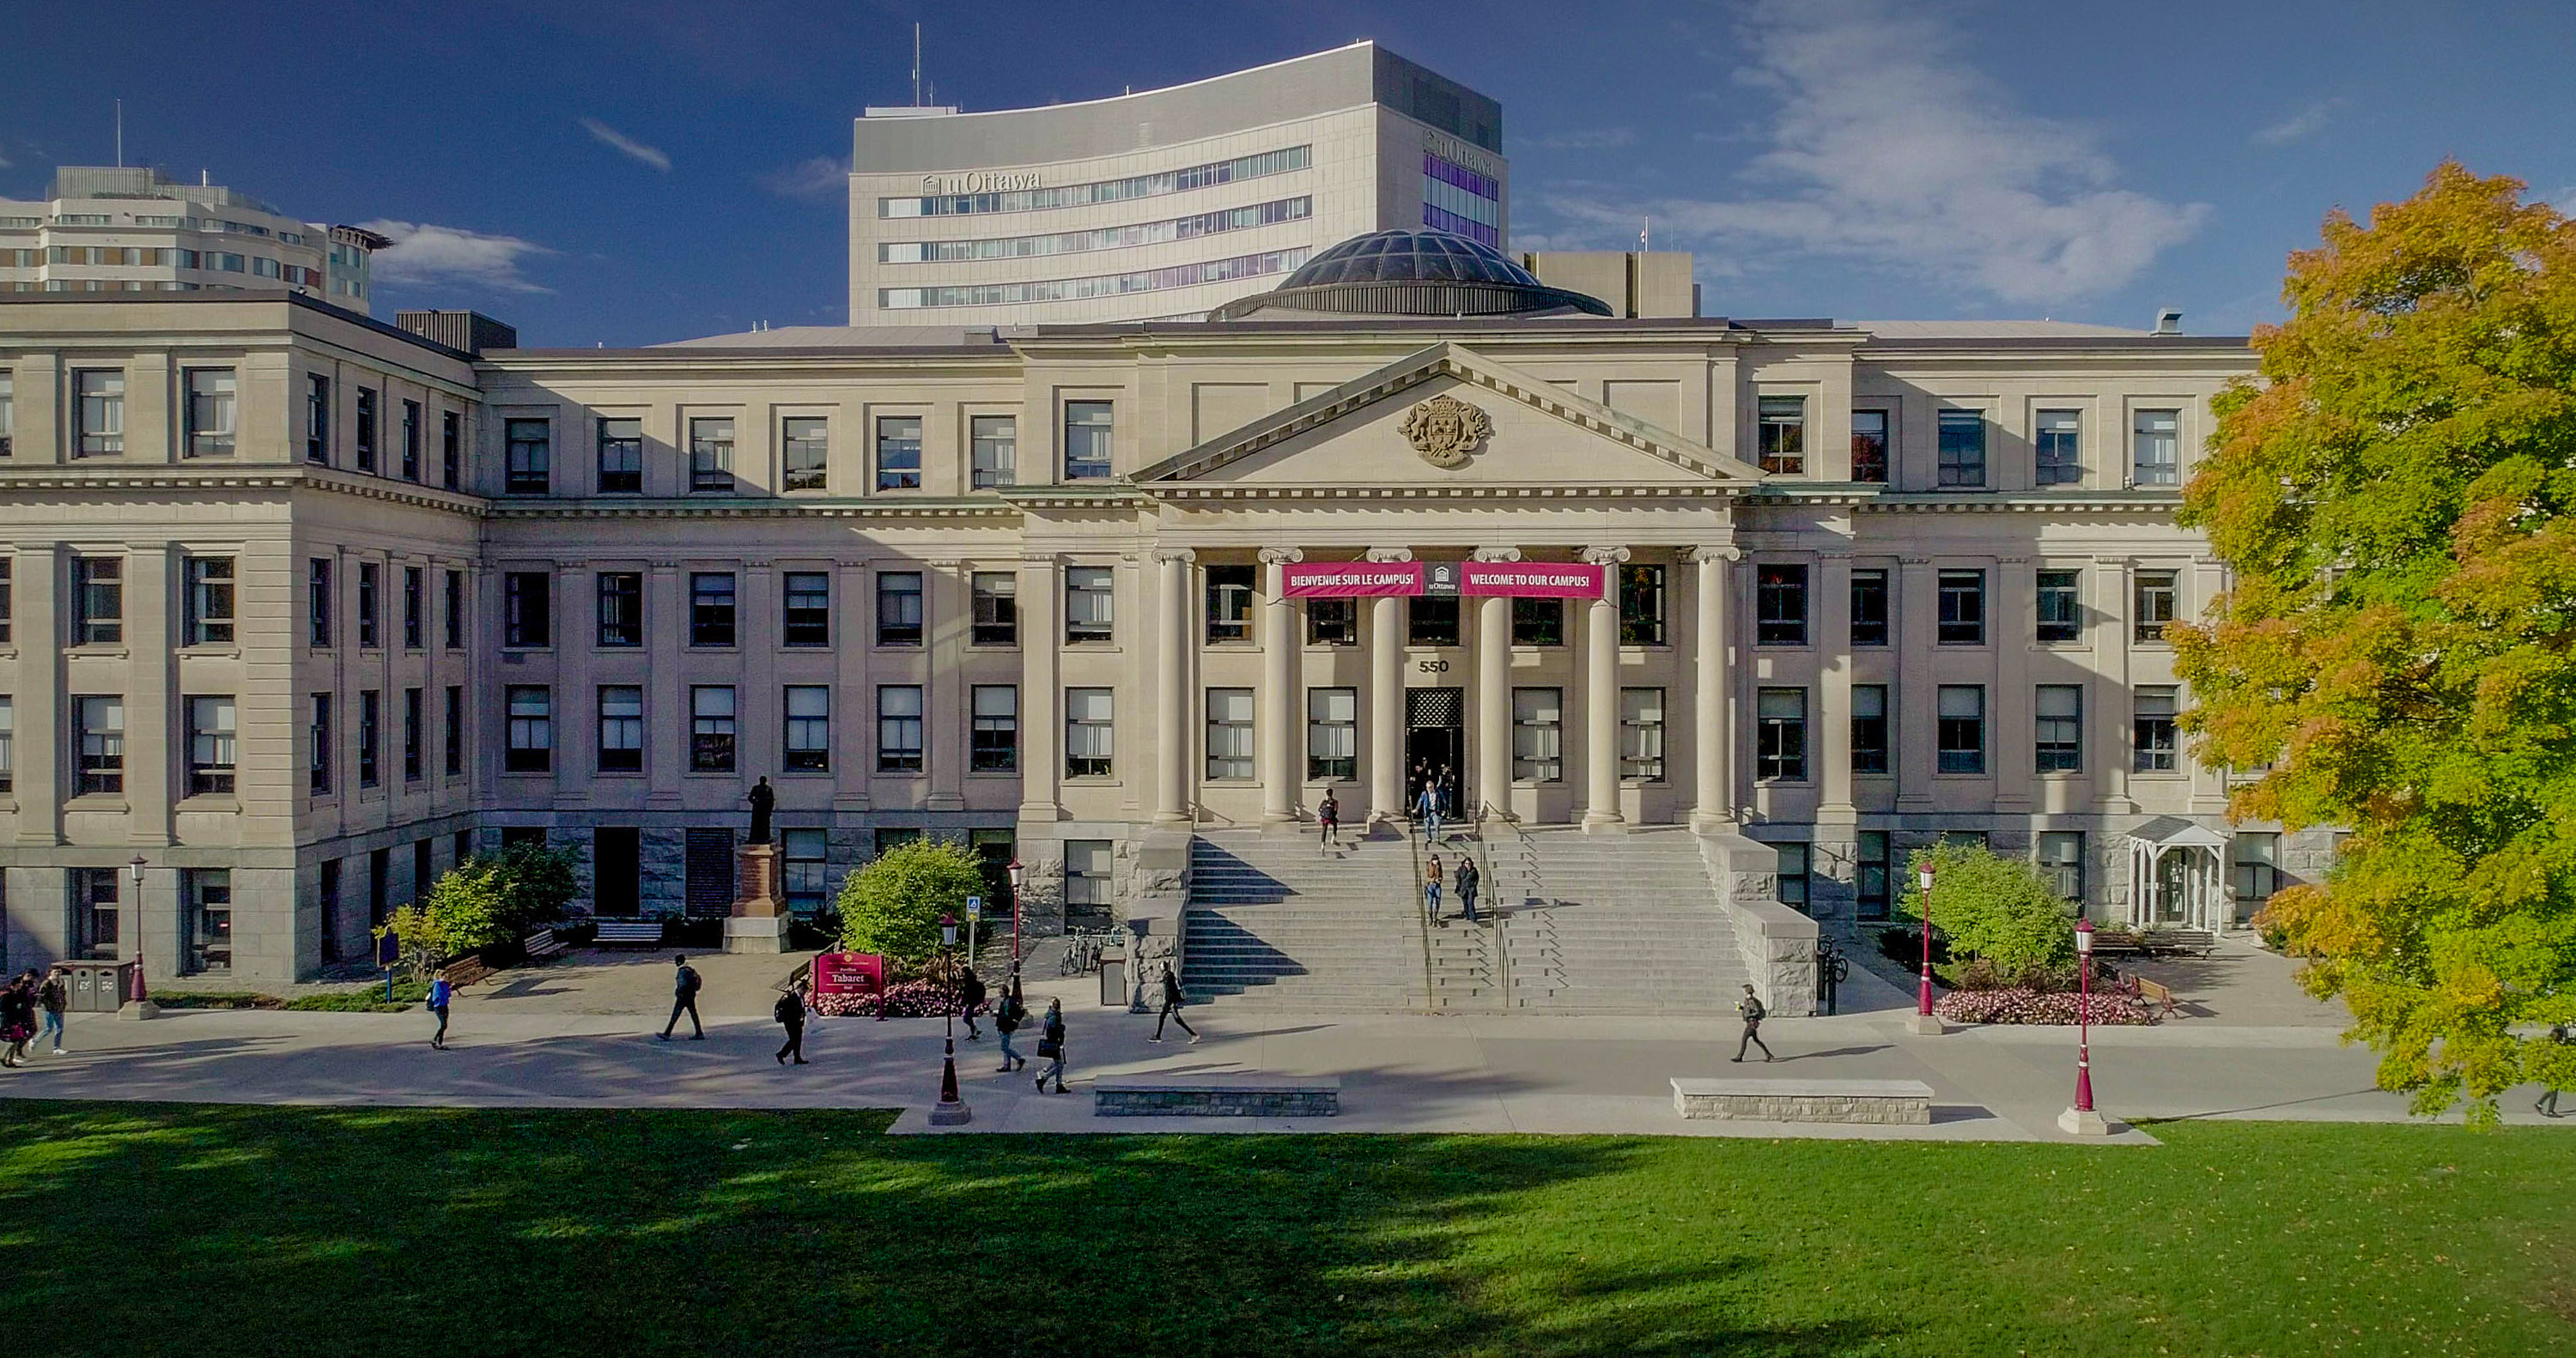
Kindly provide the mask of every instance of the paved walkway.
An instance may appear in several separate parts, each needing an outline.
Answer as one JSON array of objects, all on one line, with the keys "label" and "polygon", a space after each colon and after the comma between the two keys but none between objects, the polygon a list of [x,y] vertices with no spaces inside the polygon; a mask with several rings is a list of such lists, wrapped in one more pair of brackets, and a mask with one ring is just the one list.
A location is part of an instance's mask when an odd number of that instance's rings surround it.
[{"label": "paved walkway", "polygon": [[[1656,1018],[1229,1015],[1222,1006],[1190,1011],[1206,1040],[1148,1043],[1154,1019],[1097,1009],[1095,978],[1047,979],[1028,988],[1035,1008],[1051,994],[1066,999],[1074,1080],[1070,1095],[1037,1095],[1027,1075],[999,1075],[994,1038],[956,1044],[972,1132],[1264,1131],[1609,1133],[1940,1140],[2061,1140],[2053,1121],[2071,1095],[2074,1035],[2065,1029],[1983,1028],[1922,1037],[1903,1030],[1908,997],[1858,970],[1839,1017],[1775,1020],[1764,1027],[1779,1063],[1732,1066],[1732,1023]],[[795,958],[706,958],[708,1039],[654,1040],[667,1007],[668,954],[589,954],[467,991],[456,1007],[449,1052],[427,1048],[427,1015],[172,1010],[150,1023],[74,1015],[71,1055],[0,1074],[0,1096],[188,1101],[529,1106],[905,1107],[898,1131],[922,1130],[939,1081],[941,1026],[936,1020],[826,1020],[808,1034],[808,1067],[777,1067],[766,994]],[[2191,1021],[2093,1031],[2100,1107],[2114,1118],[2220,1117],[2307,1120],[2404,1120],[2404,1100],[2372,1089],[2373,1055],[2340,1045],[2335,1026]],[[1732,1074],[1922,1079],[1935,1089],[1936,1121],[1926,1128],[1683,1122],[1671,1112],[1669,1078]],[[1089,1078],[1154,1071],[1339,1075],[1345,1114],[1330,1120],[1091,1117]],[[2508,1121],[2537,1122],[2527,1096],[2505,1101]]]}]

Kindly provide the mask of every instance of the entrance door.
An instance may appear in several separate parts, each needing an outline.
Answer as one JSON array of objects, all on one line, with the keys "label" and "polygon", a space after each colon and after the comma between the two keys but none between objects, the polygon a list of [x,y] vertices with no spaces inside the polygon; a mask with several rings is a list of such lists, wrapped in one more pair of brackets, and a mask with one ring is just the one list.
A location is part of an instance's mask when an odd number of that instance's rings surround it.
[{"label": "entrance door", "polygon": [[1438,781],[1452,816],[1463,815],[1462,792],[1465,786],[1463,723],[1464,710],[1463,687],[1406,689],[1407,743],[1407,806],[1413,805],[1425,782]]},{"label": "entrance door", "polygon": [[2184,922],[2188,900],[2188,874],[2191,868],[2191,850],[2168,851],[2157,863],[2155,875],[2155,897],[2154,922],[2164,924],[2180,924]]},{"label": "entrance door", "polygon": [[640,913],[640,829],[633,827],[599,827],[594,830],[594,914],[605,917],[631,917]]}]

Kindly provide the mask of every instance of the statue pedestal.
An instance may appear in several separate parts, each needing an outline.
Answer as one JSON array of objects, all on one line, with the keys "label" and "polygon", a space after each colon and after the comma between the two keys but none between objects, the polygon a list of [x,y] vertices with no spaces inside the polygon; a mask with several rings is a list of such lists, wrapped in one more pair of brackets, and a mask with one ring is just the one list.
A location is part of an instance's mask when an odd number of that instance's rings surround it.
[{"label": "statue pedestal", "polygon": [[768,844],[749,844],[738,849],[738,893],[724,928],[724,950],[728,953],[780,953],[786,950],[789,917],[776,891],[778,847]]}]

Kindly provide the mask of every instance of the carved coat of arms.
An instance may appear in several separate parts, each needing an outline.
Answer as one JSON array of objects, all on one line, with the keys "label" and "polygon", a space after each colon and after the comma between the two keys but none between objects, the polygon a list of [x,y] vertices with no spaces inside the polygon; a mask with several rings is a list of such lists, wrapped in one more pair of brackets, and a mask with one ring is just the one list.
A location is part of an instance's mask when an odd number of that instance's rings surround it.
[{"label": "carved coat of arms", "polygon": [[1419,402],[1410,409],[1402,425],[1402,432],[1420,456],[1436,467],[1452,469],[1463,466],[1474,451],[1492,434],[1491,420],[1482,409],[1444,394]]}]

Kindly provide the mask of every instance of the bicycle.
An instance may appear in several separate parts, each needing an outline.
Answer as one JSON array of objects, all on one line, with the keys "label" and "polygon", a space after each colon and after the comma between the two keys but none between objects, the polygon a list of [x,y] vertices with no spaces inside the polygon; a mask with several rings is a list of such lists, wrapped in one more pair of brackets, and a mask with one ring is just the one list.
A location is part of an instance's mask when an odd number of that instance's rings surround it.
[{"label": "bicycle", "polygon": [[1069,977],[1099,970],[1102,963],[1102,955],[1114,940],[1115,930],[1088,931],[1075,930],[1066,934],[1066,946],[1059,959],[1059,976]]}]

